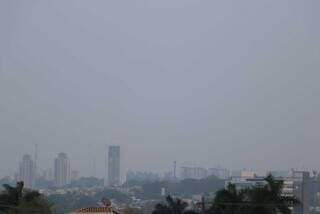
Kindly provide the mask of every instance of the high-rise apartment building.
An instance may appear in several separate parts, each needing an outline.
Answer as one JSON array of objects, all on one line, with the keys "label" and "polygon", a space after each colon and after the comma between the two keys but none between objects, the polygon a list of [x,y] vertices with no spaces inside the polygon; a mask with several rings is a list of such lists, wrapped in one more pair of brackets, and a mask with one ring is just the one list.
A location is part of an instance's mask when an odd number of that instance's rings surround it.
[{"label": "high-rise apartment building", "polygon": [[104,183],[108,186],[119,186],[121,183],[121,167],[120,150],[120,146],[109,146],[108,150],[107,167],[107,181]]},{"label": "high-rise apartment building", "polygon": [[55,186],[58,187],[62,187],[70,183],[70,162],[68,158],[66,153],[62,153],[62,152],[58,154],[57,158],[55,158],[54,163],[54,176]]},{"label": "high-rise apartment building", "polygon": [[25,155],[24,155],[19,167],[19,180],[24,182],[24,186],[28,188],[34,188],[35,186],[35,167],[34,162],[31,157],[31,156],[27,154]]}]

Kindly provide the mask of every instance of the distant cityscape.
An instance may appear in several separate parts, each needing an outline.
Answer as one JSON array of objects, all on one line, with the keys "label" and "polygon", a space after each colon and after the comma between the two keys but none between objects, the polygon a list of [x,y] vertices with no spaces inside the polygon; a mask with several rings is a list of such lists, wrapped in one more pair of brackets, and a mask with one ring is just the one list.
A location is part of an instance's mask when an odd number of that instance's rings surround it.
[{"label": "distant cityscape", "polygon": [[[113,145],[106,148],[105,167],[104,186],[108,186],[115,187],[124,184],[127,180],[146,181],[158,181],[162,180],[171,181],[187,179],[202,179],[211,176],[215,176],[221,179],[226,179],[232,176],[238,176],[241,171],[231,171],[225,168],[217,167],[219,168],[207,168],[195,166],[181,166],[177,171],[177,162],[174,160],[174,165],[172,170],[162,174],[153,172],[130,171],[126,171],[123,166],[124,164],[122,159],[120,146]],[[53,162],[53,167],[45,170],[39,170],[37,167],[37,145],[36,147],[36,151],[33,159],[30,154],[25,154],[22,158],[19,164],[19,172],[15,174],[13,179],[17,181],[19,180],[24,181],[27,188],[37,188],[36,180],[40,178],[53,183],[55,188],[61,188],[80,178],[80,172],[76,170],[72,170],[69,158],[67,154],[63,152],[58,153]]]},{"label": "distant cityscape", "polygon": [[[33,158],[30,154],[26,154],[21,158],[18,171],[13,178],[9,176],[1,179],[11,183],[23,181],[26,187],[30,189],[37,189],[46,195],[65,194],[76,191],[77,194],[94,195],[104,188],[114,189],[125,194],[138,198],[140,193],[135,190],[140,188],[143,192],[147,184],[161,186],[155,191],[151,192],[155,198],[162,197],[171,192],[170,188],[178,188],[171,185],[183,185],[183,181],[198,181],[203,185],[209,185],[205,183],[208,180],[219,187],[225,187],[230,183],[235,184],[238,189],[242,189],[265,184],[264,175],[258,175],[254,170],[231,170],[221,167],[216,167],[208,168],[196,166],[177,166],[177,162],[173,161],[172,169],[167,172],[162,174],[153,172],[135,171],[130,170],[128,171],[124,168],[122,151],[120,146],[113,145],[106,148],[105,159],[105,175],[102,179],[92,176],[88,178],[82,177],[79,171],[72,169],[68,155],[63,152],[58,153],[54,159],[52,168],[40,171],[37,167],[37,147]],[[302,202],[300,206],[295,207],[295,214],[309,214],[309,208],[320,210],[320,185],[318,181],[320,177],[317,172],[301,171],[292,169],[283,171],[269,171],[265,174],[272,174],[276,179],[280,179],[284,181],[283,195],[294,196]],[[200,188],[199,192],[189,192],[192,194],[181,193],[182,196],[187,196],[196,201],[200,201],[204,194]],[[178,195],[180,190],[179,190],[175,190]]]},{"label": "distant cityscape", "polygon": [[[124,167],[123,159],[120,146],[113,145],[106,148],[105,165],[104,187],[116,187],[124,184],[127,180],[144,181],[172,181],[188,179],[203,179],[212,176],[214,176],[220,179],[227,179],[231,177],[247,177],[247,175],[253,176],[254,171],[248,170],[230,170],[226,168],[220,167],[207,168],[198,166],[190,166],[184,165],[177,168],[177,162],[173,161],[173,168],[164,173],[160,173],[141,171],[133,171],[131,170],[127,171]],[[80,171],[72,169],[68,155],[63,152],[58,153],[54,159],[53,163],[53,167],[43,170],[37,169],[37,144],[36,147],[34,158],[29,154],[25,154],[22,158],[19,164],[19,170],[14,176],[13,180],[20,181],[18,180],[24,181],[27,188],[37,188],[36,182],[39,178],[53,183],[55,188],[60,188],[68,185],[72,182],[80,178]],[[278,175],[289,173],[286,171],[273,171]]]}]

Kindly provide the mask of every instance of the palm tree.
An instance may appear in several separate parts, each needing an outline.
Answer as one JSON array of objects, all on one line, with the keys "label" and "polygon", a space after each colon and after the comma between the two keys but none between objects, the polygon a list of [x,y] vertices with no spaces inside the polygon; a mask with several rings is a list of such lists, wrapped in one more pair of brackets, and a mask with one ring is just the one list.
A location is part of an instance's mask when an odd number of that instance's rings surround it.
[{"label": "palm tree", "polygon": [[269,175],[264,179],[266,183],[263,185],[257,185],[253,187],[241,190],[237,190],[236,186],[233,184],[229,184],[226,189],[221,190],[217,192],[214,200],[213,205],[209,210],[209,213],[220,214],[243,214],[241,213],[250,214],[290,214],[291,212],[290,208],[295,206],[300,203],[295,197],[291,196],[287,196],[283,195],[283,180],[275,180],[272,175]]},{"label": "palm tree", "polygon": [[246,192],[247,196],[247,206],[248,204],[246,211],[247,214],[257,214],[255,213],[264,214],[274,214],[276,210],[273,200],[272,195],[271,197],[269,190],[265,187],[267,186],[256,186],[252,188],[251,188]]},{"label": "palm tree", "polygon": [[274,204],[273,209],[270,213],[274,213],[289,214],[291,213],[290,207],[294,207],[300,203],[298,199],[296,197],[292,196],[287,196],[283,195],[283,188],[284,184],[283,180],[275,180],[273,176],[270,174],[264,179],[267,183],[264,187],[266,195],[265,198],[266,202],[268,202],[272,204]]},{"label": "palm tree", "polygon": [[187,209],[188,204],[182,200],[178,198],[172,198],[170,195],[166,197],[166,204],[160,203],[156,205],[154,211],[151,213],[156,214],[196,214],[197,212],[190,210]]},{"label": "palm tree", "polygon": [[240,214],[244,212],[245,206],[244,208],[244,203],[246,195],[246,190],[237,190],[236,185],[234,184],[229,183],[226,189],[223,189],[216,192],[215,198],[212,206],[208,211],[209,213],[230,214]]},{"label": "palm tree", "polygon": [[11,213],[50,213],[50,205],[44,197],[37,191],[28,190],[23,188],[25,183],[18,181],[15,187],[8,185],[7,184],[3,185],[4,189],[0,194],[0,212]]},{"label": "palm tree", "polygon": [[290,214],[291,212],[290,207],[294,207],[300,203],[298,199],[293,196],[287,196],[283,195],[283,186],[284,184],[282,180],[275,180],[273,176],[270,174],[265,178],[266,184],[261,187],[257,186],[249,190],[248,194],[248,198],[252,204],[250,213],[273,214]]}]

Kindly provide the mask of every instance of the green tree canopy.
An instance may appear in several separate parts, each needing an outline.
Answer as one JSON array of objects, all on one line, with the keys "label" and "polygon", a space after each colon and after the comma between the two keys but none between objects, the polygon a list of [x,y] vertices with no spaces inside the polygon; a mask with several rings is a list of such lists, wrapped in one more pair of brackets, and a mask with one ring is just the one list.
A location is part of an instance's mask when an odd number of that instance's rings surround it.
[{"label": "green tree canopy", "polygon": [[24,182],[18,182],[15,187],[7,184],[3,184],[4,190],[0,194],[0,211],[4,213],[17,214],[39,213],[40,214],[51,214],[51,206],[44,196],[37,191],[29,190],[24,188]]},{"label": "green tree canopy", "polygon": [[193,214],[197,213],[197,212],[187,209],[188,205],[186,202],[178,198],[174,198],[169,195],[169,196],[166,197],[166,202],[164,203],[160,203],[156,204],[153,214]]},{"label": "green tree canopy", "polygon": [[291,196],[286,196],[282,194],[283,184],[283,180],[275,180],[272,175],[268,175],[264,180],[266,184],[262,185],[252,186],[254,187],[238,190],[234,184],[229,184],[226,189],[221,190],[217,192],[212,206],[209,210],[209,213],[226,214],[290,214],[291,212],[290,206],[291,208],[299,204],[299,201],[295,197]]}]

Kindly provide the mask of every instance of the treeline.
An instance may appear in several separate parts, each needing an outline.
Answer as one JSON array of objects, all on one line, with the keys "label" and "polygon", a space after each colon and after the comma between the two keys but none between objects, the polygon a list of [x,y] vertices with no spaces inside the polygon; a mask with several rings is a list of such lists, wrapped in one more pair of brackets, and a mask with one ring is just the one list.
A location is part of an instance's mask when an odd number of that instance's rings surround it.
[{"label": "treeline", "polygon": [[78,192],[62,194],[56,194],[50,195],[46,197],[37,191],[32,190],[24,188],[24,182],[19,182],[14,186],[7,184],[3,184],[3,189],[0,193],[0,213],[11,214],[40,214],[63,213],[67,213],[74,210],[85,207],[96,207],[101,205],[97,204],[100,202],[102,198],[109,198],[119,203],[130,203],[131,201],[130,197],[125,194],[118,191],[114,189],[102,189],[95,192],[87,193]]}]

